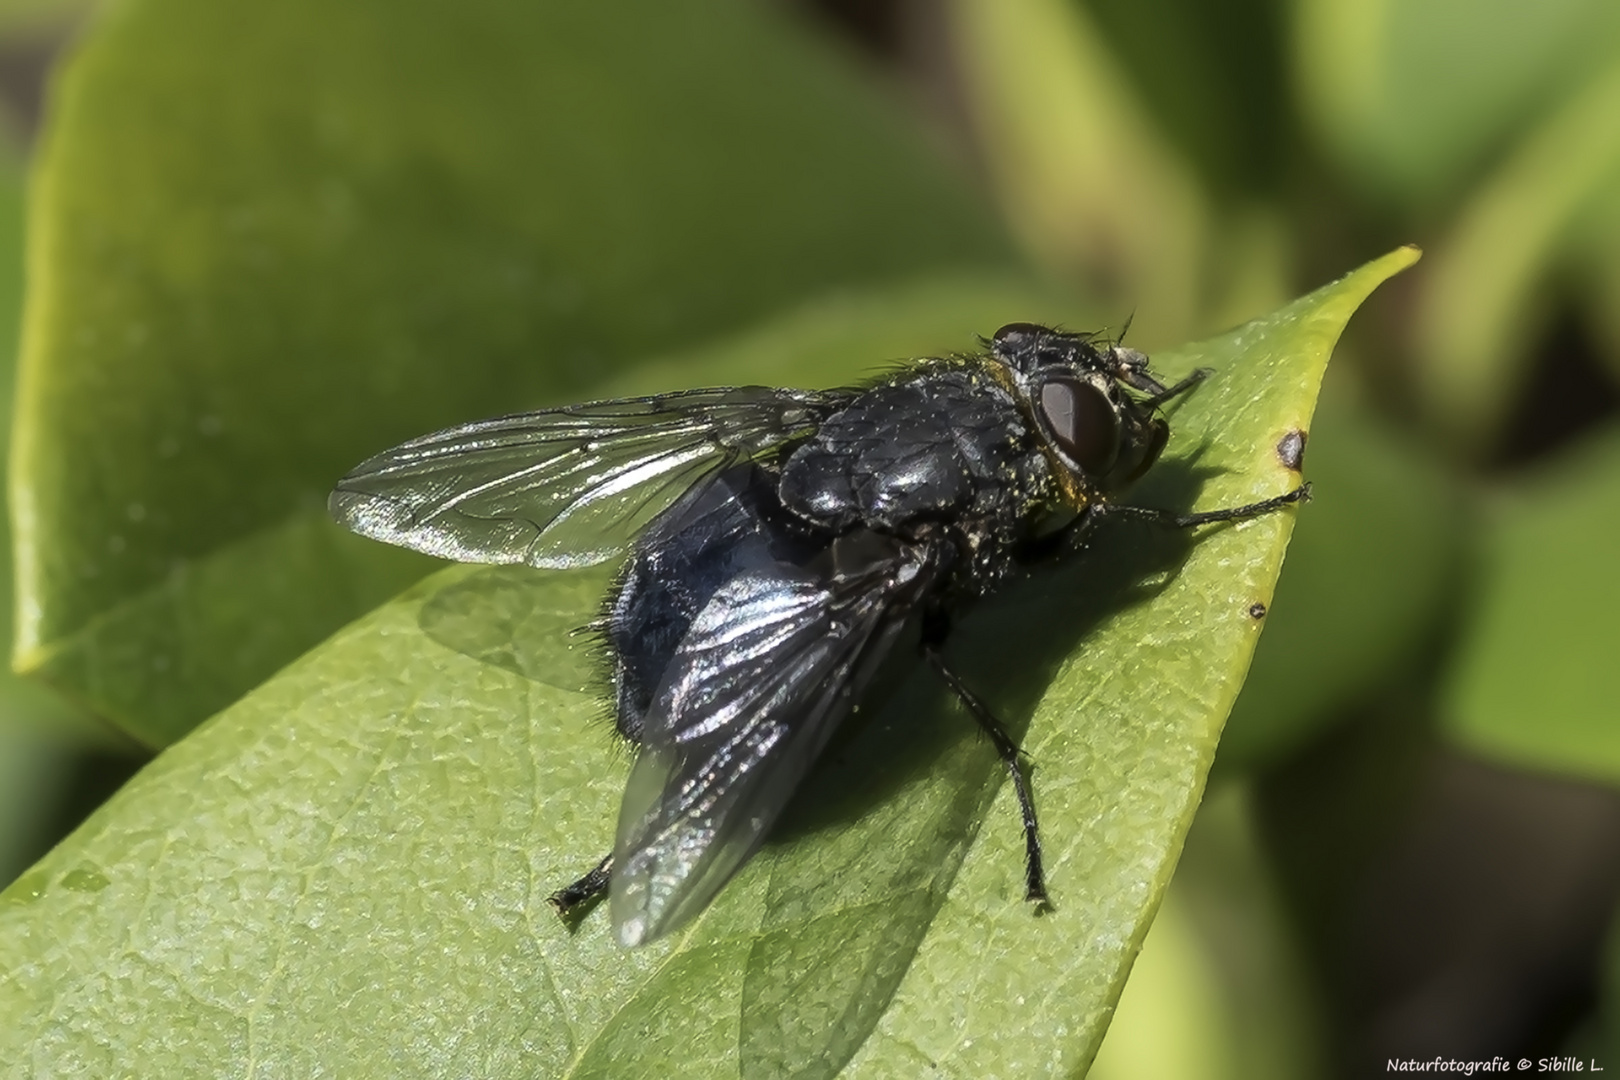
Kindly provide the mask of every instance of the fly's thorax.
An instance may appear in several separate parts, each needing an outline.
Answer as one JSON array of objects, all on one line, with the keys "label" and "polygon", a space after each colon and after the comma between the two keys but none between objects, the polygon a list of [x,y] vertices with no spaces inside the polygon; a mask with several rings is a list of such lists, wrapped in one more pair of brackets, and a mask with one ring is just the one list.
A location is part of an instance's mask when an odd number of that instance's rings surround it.
[{"label": "fly's thorax", "polygon": [[948,522],[973,512],[1011,476],[1025,471],[1038,443],[1016,401],[989,369],[993,366],[983,360],[929,361],[865,392],[825,421],[814,435],[793,449],[781,466],[779,489],[781,506],[815,526],[838,533],[860,526],[905,536],[920,521]]}]

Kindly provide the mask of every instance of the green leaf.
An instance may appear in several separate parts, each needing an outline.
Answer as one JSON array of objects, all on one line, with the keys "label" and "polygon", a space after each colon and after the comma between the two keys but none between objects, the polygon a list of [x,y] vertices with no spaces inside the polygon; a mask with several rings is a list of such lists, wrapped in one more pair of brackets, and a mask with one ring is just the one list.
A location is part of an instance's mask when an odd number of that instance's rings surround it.
[{"label": "green leaf", "polygon": [[704,341],[819,294],[947,267],[1006,266],[1010,255],[994,224],[873,90],[809,31],[752,2],[590,3],[359,1],[132,0],[108,6],[59,82],[33,206],[31,280],[13,492],[18,512],[19,665],[65,687],[154,745],[172,740],[327,634],[426,572],[431,563],[344,536],[324,519],[324,497],[336,477],[375,450],[457,420],[576,398],[635,361]]},{"label": "green leaf", "polygon": [[1395,436],[1352,401],[1333,396],[1331,377],[1310,438],[1307,461],[1317,498],[1301,517],[1289,549],[1288,572],[1281,580],[1253,666],[1222,738],[1220,767],[1253,768],[1280,759],[1379,686],[1415,669],[1461,590],[1464,520],[1457,492],[1424,448]]},{"label": "green leaf", "polygon": [[[1102,530],[1088,554],[989,603],[963,625],[951,652],[1032,754],[1056,911],[1038,918],[1022,903],[1020,826],[994,754],[933,678],[915,668],[847,726],[767,847],[685,933],[634,952],[615,947],[602,911],[566,931],[543,900],[607,848],[627,764],[596,697],[565,688],[577,665],[557,655],[558,610],[589,618],[595,591],[570,575],[452,568],[350,626],[165,753],[0,900],[0,1059],[165,1076],[256,1074],[427,1075],[911,1075],[926,1065],[957,1075],[1077,1073],[1090,1059],[1169,876],[1259,629],[1249,605],[1269,600],[1294,515],[1284,512],[1191,538],[1125,523]],[[1172,451],[1139,492],[1144,505],[1221,507],[1279,493],[1298,482],[1275,450],[1284,433],[1307,427],[1324,364],[1345,320],[1373,287],[1417,257],[1404,249],[1229,335],[1158,358],[1170,377],[1207,362],[1219,372],[1175,410]]]},{"label": "green leaf", "polygon": [[1620,783],[1620,728],[1615,723],[1615,702],[1620,699],[1620,671],[1614,661],[1615,612],[1620,609],[1620,579],[1614,572],[1615,537],[1620,534],[1620,432],[1613,429],[1537,473],[1497,505],[1487,525],[1479,597],[1456,650],[1441,701],[1446,733],[1464,746],[1499,761]]}]

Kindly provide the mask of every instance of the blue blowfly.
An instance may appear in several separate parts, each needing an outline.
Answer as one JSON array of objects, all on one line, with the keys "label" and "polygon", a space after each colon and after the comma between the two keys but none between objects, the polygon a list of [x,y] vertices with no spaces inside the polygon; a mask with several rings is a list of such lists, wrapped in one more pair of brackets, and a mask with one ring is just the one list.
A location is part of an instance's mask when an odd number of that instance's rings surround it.
[{"label": "blue blowfly", "polygon": [[1158,460],[1170,434],[1161,406],[1198,385],[1204,371],[1167,387],[1151,374],[1144,354],[1099,336],[1015,323],[1002,327],[976,354],[920,360],[869,387],[806,391],[757,387],[719,388],[596,402],[470,423],[413,440],[364,462],[339,482],[329,501],[335,520],[363,535],[457,561],[566,569],[628,553],[602,620],[611,658],[617,729],[639,748],[623,799],[612,853],[550,899],[566,915],[607,892],[614,930],[627,947],[658,938],[694,918],[757,849],[907,624],[920,624],[922,655],[988,735],[1014,783],[1024,825],[1026,898],[1044,903],[1046,891],[1034,803],[1016,742],[941,656],[954,616],[1028,566],[1074,549],[1087,526],[1110,514],[1182,527],[1261,516],[1308,497],[1308,485],[1260,503],[1183,515],[1111,501]]}]

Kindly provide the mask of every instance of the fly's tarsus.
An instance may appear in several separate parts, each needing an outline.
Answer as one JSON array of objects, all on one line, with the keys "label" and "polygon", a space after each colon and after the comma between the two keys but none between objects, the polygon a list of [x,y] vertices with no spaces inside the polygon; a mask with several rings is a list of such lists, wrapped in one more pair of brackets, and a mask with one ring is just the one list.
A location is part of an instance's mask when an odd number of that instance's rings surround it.
[{"label": "fly's tarsus", "polygon": [[930,644],[923,647],[924,656],[948,687],[964,705],[994,745],[1013,782],[1020,809],[1025,837],[1026,901],[1041,906],[1050,906],[1045,880],[1043,860],[1037,818],[1022,751],[986,705],[971,691],[945,662],[939,651]]},{"label": "fly's tarsus", "polygon": [[561,919],[569,920],[581,915],[607,892],[610,886],[613,857],[611,852],[586,874],[576,881],[551,894],[547,899]]}]

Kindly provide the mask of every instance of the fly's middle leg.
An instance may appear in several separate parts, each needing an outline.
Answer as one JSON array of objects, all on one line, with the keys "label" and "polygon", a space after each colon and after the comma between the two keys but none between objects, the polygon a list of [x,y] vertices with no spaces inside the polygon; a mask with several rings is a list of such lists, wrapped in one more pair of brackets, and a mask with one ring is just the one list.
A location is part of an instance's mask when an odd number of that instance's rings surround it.
[{"label": "fly's middle leg", "polygon": [[989,709],[961,680],[949,667],[935,645],[925,639],[923,654],[945,683],[964,705],[993,743],[1012,780],[1019,804],[1025,835],[1026,900],[1041,905],[1048,905],[1037,819],[1023,754],[1015,742]]}]

